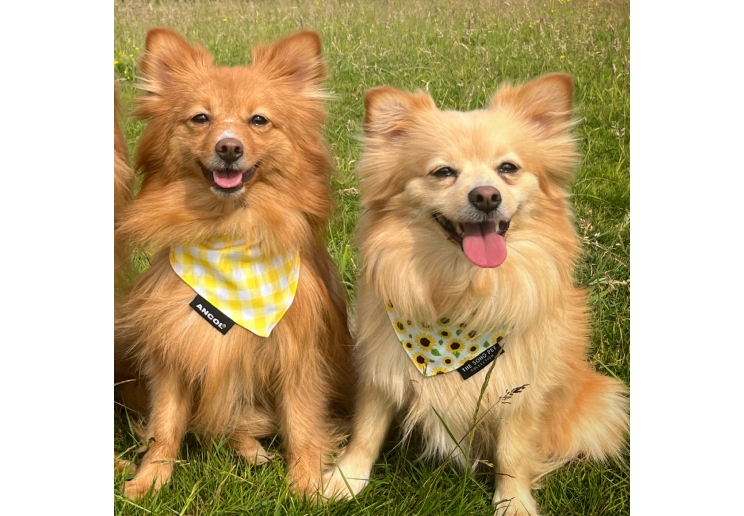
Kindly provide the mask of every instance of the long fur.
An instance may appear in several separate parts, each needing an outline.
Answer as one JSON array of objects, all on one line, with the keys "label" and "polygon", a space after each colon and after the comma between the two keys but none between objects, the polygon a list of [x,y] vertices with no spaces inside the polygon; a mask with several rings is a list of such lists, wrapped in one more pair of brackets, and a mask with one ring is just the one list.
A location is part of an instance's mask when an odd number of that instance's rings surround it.
[{"label": "long fur", "polygon": [[[184,433],[191,430],[208,437],[226,436],[241,456],[259,465],[270,458],[257,439],[279,432],[283,441],[291,490],[311,497],[317,491],[322,470],[337,442],[331,412],[346,405],[353,387],[351,376],[351,339],[347,326],[346,297],[334,264],[323,243],[332,207],[330,188],[331,161],[321,131],[325,116],[322,85],[326,75],[318,34],[304,30],[272,45],[255,49],[250,67],[216,67],[206,49],[193,46],[168,29],[150,29],[140,67],[144,79],[135,114],[149,122],[138,144],[136,167],[143,175],[141,191],[124,215],[119,230],[132,245],[147,247],[154,255],[152,266],[138,278],[117,312],[115,339],[133,356],[148,383],[151,400],[146,435],[152,441],[135,478],[125,484],[125,496],[140,497],[154,484],[156,489],[168,480]],[[294,302],[268,338],[259,337],[237,325],[223,337],[188,307],[195,292],[174,273],[168,261],[168,249],[175,244],[199,243],[214,237],[241,238],[259,245],[266,254],[299,249],[302,269]],[[216,142],[228,131],[243,143],[245,159],[261,165],[241,193],[228,196],[215,193],[197,165],[214,159]],[[257,113],[270,121],[260,128],[248,122]],[[199,113],[209,113],[209,124],[194,124],[192,118]]]},{"label": "long fur", "polygon": [[[135,174],[130,164],[126,141],[121,126],[123,116],[119,92],[114,82],[114,263],[115,307],[118,307],[121,301],[120,293],[126,290],[128,281],[133,274],[133,264],[131,258],[131,247],[119,229],[124,212],[132,201],[134,188]],[[141,379],[137,374],[134,362],[128,354],[123,342],[115,339],[114,354],[114,387],[119,396],[127,400],[128,407],[136,411],[145,412],[147,405],[147,394]],[[133,472],[135,467],[117,456],[114,461],[118,470],[128,469]]]},{"label": "long fur", "polygon": [[128,206],[132,199],[135,175],[130,165],[126,142],[120,125],[121,111],[119,94],[115,82],[114,87],[114,224],[115,228],[114,251],[114,273],[115,281],[120,280],[124,275],[129,265],[129,251],[124,240],[120,238],[116,230],[121,219],[124,209]]},{"label": "long fur", "polygon": [[[123,211],[131,201],[135,176],[130,164],[126,141],[121,128],[121,119],[122,115],[118,88],[114,82],[114,278],[115,286],[121,288],[121,284],[130,268],[131,262],[126,242],[120,237],[117,230]],[[115,387],[119,392],[123,389],[130,390],[129,381],[136,381],[131,362],[126,358],[121,349],[115,346],[115,364],[114,379]],[[136,469],[133,464],[122,458],[114,451],[114,468],[120,472],[128,470],[133,473]]]},{"label": "long fur", "polygon": [[[580,455],[601,459],[622,453],[628,428],[627,401],[624,384],[593,371],[586,359],[590,331],[584,290],[574,287],[574,271],[581,247],[573,226],[566,185],[573,176],[578,158],[572,132],[572,80],[564,74],[550,74],[521,86],[504,86],[496,93],[487,109],[469,112],[439,111],[426,93],[411,94],[384,87],[366,93],[365,149],[360,167],[362,213],[358,228],[363,266],[359,280],[356,308],[358,395],[350,443],[334,469],[326,475],[325,497],[350,497],[364,488],[391,421],[398,414],[405,434],[421,432],[425,458],[448,459],[466,468],[483,459],[494,464],[497,512],[508,514],[538,514],[531,492],[537,478]],[[466,381],[455,372],[424,378],[404,352],[383,306],[389,298],[401,313],[425,322],[445,316],[484,329],[509,328],[502,357]],[[455,220],[468,210],[468,190],[486,184],[499,188],[511,224],[505,236],[507,259],[497,268],[480,268],[472,264],[430,215],[435,211]],[[460,172],[456,180],[435,178],[431,172],[446,164]],[[505,160],[519,164],[517,174],[500,174],[497,167]]]}]

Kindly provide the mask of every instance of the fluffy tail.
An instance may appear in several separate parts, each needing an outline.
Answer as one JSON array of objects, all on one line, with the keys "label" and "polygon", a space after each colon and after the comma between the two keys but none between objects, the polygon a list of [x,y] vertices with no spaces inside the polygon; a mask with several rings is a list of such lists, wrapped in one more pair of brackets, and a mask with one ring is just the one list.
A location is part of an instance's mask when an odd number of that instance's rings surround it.
[{"label": "fluffy tail", "polygon": [[129,161],[126,142],[120,126],[120,116],[119,96],[115,82],[114,89],[114,205],[114,277],[115,283],[122,280],[131,265],[128,245],[118,234],[117,230],[123,211],[132,200],[134,184],[134,173]]},{"label": "fluffy tail", "polygon": [[547,402],[548,410],[546,416],[542,446],[545,456],[565,461],[580,456],[586,456],[591,459],[598,460],[620,456],[626,445],[626,436],[629,431],[629,422],[627,389],[620,381],[600,374],[592,370],[585,362],[577,371],[571,381],[571,387],[552,393]]}]

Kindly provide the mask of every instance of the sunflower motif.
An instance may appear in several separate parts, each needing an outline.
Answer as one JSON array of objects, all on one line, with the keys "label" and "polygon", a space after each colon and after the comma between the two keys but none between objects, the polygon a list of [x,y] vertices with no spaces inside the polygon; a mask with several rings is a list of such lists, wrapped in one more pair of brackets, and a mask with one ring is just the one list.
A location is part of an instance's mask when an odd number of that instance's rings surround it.
[{"label": "sunflower motif", "polygon": [[482,333],[477,330],[473,329],[464,333],[465,338],[466,338],[471,341],[477,341],[482,335]]},{"label": "sunflower motif", "polygon": [[439,336],[443,338],[444,339],[448,339],[452,336],[452,332],[449,329],[445,328],[440,328],[437,332]]},{"label": "sunflower motif", "polygon": [[429,376],[433,376],[449,372],[446,368],[440,367],[436,367],[438,368],[433,369]]},{"label": "sunflower motif", "polygon": [[396,331],[400,333],[405,332],[406,328],[406,326],[403,320],[399,318],[395,318],[393,322],[393,325]]},{"label": "sunflower motif", "polygon": [[465,348],[468,353],[471,354],[475,354],[481,348],[476,344],[467,344]]},{"label": "sunflower motif", "polygon": [[451,357],[447,356],[442,359],[442,364],[448,367],[453,365],[455,360]]},{"label": "sunflower motif", "polygon": [[457,352],[458,353],[462,352],[465,348],[465,345],[461,339],[456,338],[449,340],[446,345],[448,350],[453,353]]},{"label": "sunflower motif", "polygon": [[413,351],[415,347],[413,342],[409,340],[406,340],[403,344],[404,348],[408,351]]},{"label": "sunflower motif", "polygon": [[449,324],[450,320],[448,317],[444,317],[439,319],[439,323],[444,325]]},{"label": "sunflower motif", "polygon": [[433,348],[435,344],[434,338],[429,334],[423,333],[415,336],[415,341],[422,349],[427,351]]},{"label": "sunflower motif", "polygon": [[420,353],[416,353],[411,357],[415,365],[420,369],[424,369],[428,366],[428,361],[424,354]]},{"label": "sunflower motif", "polygon": [[422,329],[429,330],[432,328],[431,324],[427,322],[421,322],[420,325]]},{"label": "sunflower motif", "polygon": [[388,300],[386,303],[386,309],[388,312],[392,312],[394,309],[394,307],[391,300]]}]

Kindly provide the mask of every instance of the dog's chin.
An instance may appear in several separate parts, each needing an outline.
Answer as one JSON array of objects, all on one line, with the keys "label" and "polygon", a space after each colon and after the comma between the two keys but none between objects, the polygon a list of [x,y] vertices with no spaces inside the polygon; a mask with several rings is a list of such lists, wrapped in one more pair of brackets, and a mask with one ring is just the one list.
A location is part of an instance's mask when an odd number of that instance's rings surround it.
[{"label": "dog's chin", "polygon": [[458,246],[468,260],[475,265],[482,268],[494,268],[499,266],[506,260],[506,246],[504,237],[509,228],[510,220],[488,219],[476,222],[464,221],[458,222],[450,220],[440,213],[434,211],[432,218],[443,232],[451,243]]},{"label": "dog's chin", "polygon": [[259,162],[246,170],[236,170],[228,169],[212,170],[199,163],[200,168],[205,178],[210,184],[210,190],[219,197],[224,198],[234,198],[240,196],[245,189],[246,184],[250,183],[255,176],[259,165]]}]

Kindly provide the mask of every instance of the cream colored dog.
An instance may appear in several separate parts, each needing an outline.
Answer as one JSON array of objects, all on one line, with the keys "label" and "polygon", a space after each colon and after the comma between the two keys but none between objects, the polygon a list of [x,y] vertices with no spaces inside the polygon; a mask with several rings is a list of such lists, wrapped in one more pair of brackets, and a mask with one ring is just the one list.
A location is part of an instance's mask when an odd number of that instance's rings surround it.
[{"label": "cream colored dog", "polygon": [[[565,187],[574,174],[578,156],[571,133],[573,88],[571,76],[551,73],[519,87],[502,86],[487,109],[469,112],[439,111],[427,93],[410,94],[386,87],[372,89],[365,94],[365,151],[360,167],[363,212],[359,225],[363,269],[359,280],[356,310],[358,342],[354,351],[360,374],[357,404],[350,443],[334,469],[325,475],[325,497],[351,497],[364,489],[394,415],[400,414],[405,435],[417,429],[423,436],[425,457],[453,460],[464,468],[483,458],[492,463],[496,484],[493,500],[499,514],[538,514],[531,490],[536,479],[579,455],[600,459],[621,453],[629,426],[625,385],[594,371],[586,359],[589,331],[585,292],[573,286],[574,267],[580,251]],[[489,340],[472,345],[478,335],[490,335]],[[420,331],[435,331],[433,341]]]}]

